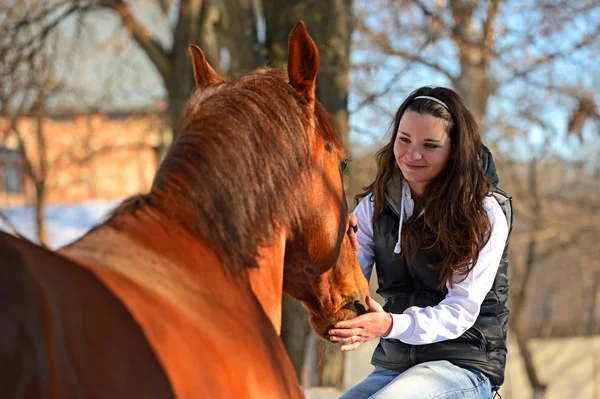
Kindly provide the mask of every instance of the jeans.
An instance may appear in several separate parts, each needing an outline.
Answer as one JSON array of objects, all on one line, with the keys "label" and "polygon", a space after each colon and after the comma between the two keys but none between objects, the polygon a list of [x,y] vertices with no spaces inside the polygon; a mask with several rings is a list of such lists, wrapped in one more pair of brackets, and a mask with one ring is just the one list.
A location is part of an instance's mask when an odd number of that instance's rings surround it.
[{"label": "jeans", "polygon": [[416,365],[401,373],[383,368],[379,366],[361,382],[341,396],[340,399],[434,399],[492,399],[492,391],[489,378],[479,371],[462,368],[447,361],[432,361]]}]

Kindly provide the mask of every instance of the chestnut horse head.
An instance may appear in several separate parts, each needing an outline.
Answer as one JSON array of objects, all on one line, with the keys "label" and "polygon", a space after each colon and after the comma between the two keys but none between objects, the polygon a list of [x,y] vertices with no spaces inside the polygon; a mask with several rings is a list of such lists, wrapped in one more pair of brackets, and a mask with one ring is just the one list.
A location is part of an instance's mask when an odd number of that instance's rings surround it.
[{"label": "chestnut horse head", "polygon": [[[198,47],[190,46],[197,90],[190,101],[178,142],[203,140],[208,153],[222,158],[223,171],[214,176],[231,189],[230,201],[241,207],[221,202],[214,203],[211,215],[224,215],[225,231],[216,235],[213,244],[216,248],[228,248],[228,263],[240,267],[257,265],[256,258],[262,248],[272,246],[279,231],[285,239],[284,291],[305,304],[315,331],[327,339],[327,328],[338,321],[354,317],[365,312],[364,301],[368,288],[345,232],[347,209],[341,173],[346,165],[346,154],[328,113],[315,97],[316,78],[319,66],[319,51],[301,21],[289,35],[287,76],[279,70],[268,68],[259,69],[232,82],[225,82],[211,67]],[[259,291],[265,286],[252,284],[259,299],[269,295]],[[215,199],[205,198],[201,202],[210,204]],[[239,246],[231,248],[230,242],[240,242]]]}]

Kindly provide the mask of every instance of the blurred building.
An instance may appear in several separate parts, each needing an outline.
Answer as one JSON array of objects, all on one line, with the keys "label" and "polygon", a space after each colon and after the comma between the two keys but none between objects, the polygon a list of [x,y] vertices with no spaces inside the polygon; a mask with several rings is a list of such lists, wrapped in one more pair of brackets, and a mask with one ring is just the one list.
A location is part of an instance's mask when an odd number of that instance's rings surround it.
[{"label": "blurred building", "polygon": [[[34,115],[26,115],[17,120],[18,135],[11,129],[9,120],[0,118],[0,207],[22,206],[35,200],[34,184],[27,174],[29,160],[34,171],[39,174],[42,158],[47,161],[46,194],[46,203],[75,203],[93,199],[108,200],[125,197],[149,189],[158,163],[171,140],[171,129],[165,124],[162,109],[109,112],[84,112],[68,111],[52,112],[42,118]],[[19,149],[19,136],[23,140],[26,157]],[[42,136],[43,142],[37,139]]]}]

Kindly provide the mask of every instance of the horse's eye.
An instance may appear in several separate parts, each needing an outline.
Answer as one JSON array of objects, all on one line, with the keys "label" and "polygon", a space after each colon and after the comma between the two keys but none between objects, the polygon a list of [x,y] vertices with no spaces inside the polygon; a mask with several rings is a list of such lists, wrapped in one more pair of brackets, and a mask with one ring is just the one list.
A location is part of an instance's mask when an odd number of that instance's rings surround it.
[{"label": "horse's eye", "polygon": [[347,167],[348,163],[349,162],[345,159],[340,162],[340,167],[343,172]]}]

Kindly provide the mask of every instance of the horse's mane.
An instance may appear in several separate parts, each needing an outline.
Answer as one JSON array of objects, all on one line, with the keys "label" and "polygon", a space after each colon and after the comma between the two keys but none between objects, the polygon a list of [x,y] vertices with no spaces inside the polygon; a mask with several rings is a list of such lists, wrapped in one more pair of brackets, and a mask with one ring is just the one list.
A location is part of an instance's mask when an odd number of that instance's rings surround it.
[{"label": "horse's mane", "polygon": [[[150,193],[128,199],[112,213],[107,223],[115,223],[120,215],[136,213],[149,207],[170,219],[175,220],[189,232],[211,248],[234,271],[257,266],[255,259],[259,247],[270,244],[278,227],[288,230],[295,229],[304,211],[307,179],[302,177],[309,170],[310,149],[307,131],[310,120],[310,110],[306,103],[287,82],[287,77],[282,71],[264,67],[242,77],[236,81],[220,84],[192,94],[178,135],[157,172]],[[328,148],[341,145],[329,115],[318,102],[315,109],[318,134],[322,135]]]}]

